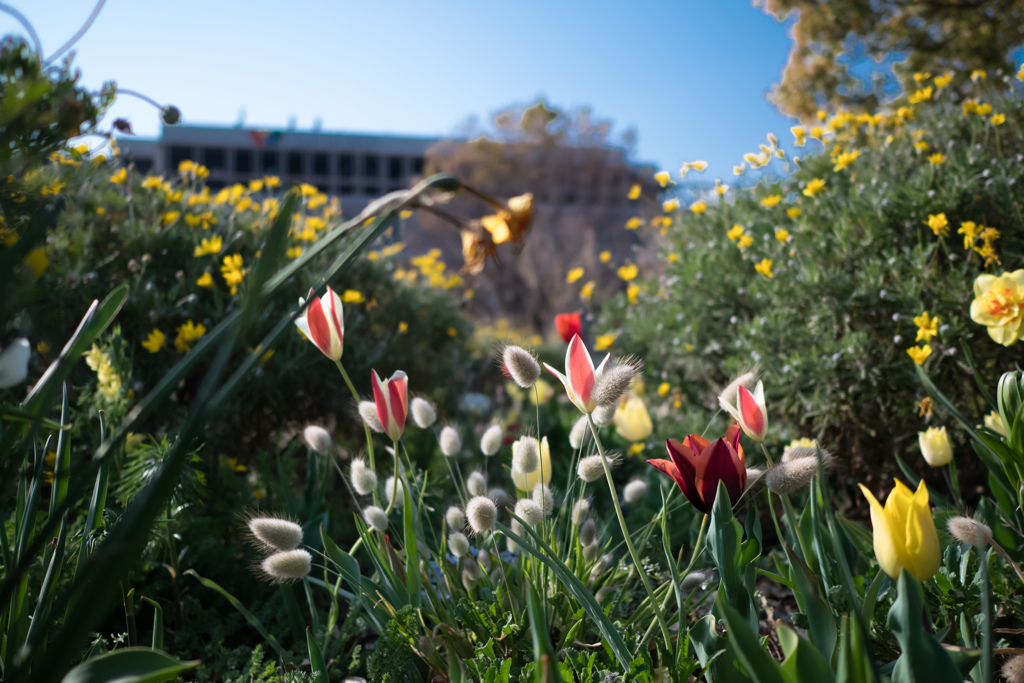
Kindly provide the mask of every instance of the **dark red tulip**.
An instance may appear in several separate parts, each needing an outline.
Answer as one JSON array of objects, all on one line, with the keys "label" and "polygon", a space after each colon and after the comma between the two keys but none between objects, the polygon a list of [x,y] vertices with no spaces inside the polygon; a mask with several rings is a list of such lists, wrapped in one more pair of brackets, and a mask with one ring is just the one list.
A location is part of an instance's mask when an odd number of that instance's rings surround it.
[{"label": "dark red tulip", "polygon": [[560,314],[555,316],[555,325],[560,335],[565,342],[569,343],[574,337],[582,332],[582,326],[580,314],[577,312]]},{"label": "dark red tulip", "polygon": [[695,508],[704,513],[711,513],[719,483],[724,482],[732,503],[736,503],[745,489],[747,479],[742,446],[739,441],[741,429],[738,424],[729,428],[725,437],[710,443],[699,435],[691,434],[681,442],[669,438],[665,443],[671,460],[653,459],[647,462],[674,480],[687,498]]}]

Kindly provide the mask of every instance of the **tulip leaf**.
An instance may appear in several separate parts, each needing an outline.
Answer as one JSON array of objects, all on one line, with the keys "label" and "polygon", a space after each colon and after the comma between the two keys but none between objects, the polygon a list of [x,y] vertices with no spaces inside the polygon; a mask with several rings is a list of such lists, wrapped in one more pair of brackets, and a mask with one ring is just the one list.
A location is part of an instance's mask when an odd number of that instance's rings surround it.
[{"label": "tulip leaf", "polygon": [[962,677],[951,659],[942,646],[924,629],[925,615],[922,586],[906,570],[902,570],[898,580],[898,595],[889,612],[888,619],[889,627],[899,642],[902,651],[893,668],[892,683],[962,683]]},{"label": "tulip leaf", "polygon": [[719,592],[716,598],[716,608],[722,612],[725,618],[729,641],[735,654],[755,683],[786,683],[778,664],[762,647],[755,629],[751,628],[743,615],[728,604],[726,596]]},{"label": "tulip leaf", "polygon": [[534,655],[534,676],[537,683],[557,682],[564,683],[558,666],[559,661],[550,639],[549,627],[542,608],[531,583],[526,582],[527,604]]},{"label": "tulip leaf", "polygon": [[143,647],[133,647],[117,650],[93,657],[70,670],[62,679],[62,683],[107,683],[113,681],[120,683],[156,683],[177,677],[185,671],[196,668],[201,664],[201,660],[181,661],[161,651]]},{"label": "tulip leaf", "polygon": [[279,656],[284,656],[284,651],[277,639],[266,629],[258,617],[253,614],[236,598],[232,594],[215,582],[209,579],[203,577],[193,570],[189,569],[184,572],[184,574],[193,576],[206,587],[211,589],[222,595],[246,620],[250,625],[254,627],[267,642],[272,646]]},{"label": "tulip leaf", "polygon": [[860,629],[847,613],[842,618],[840,632],[839,651],[836,672],[836,683],[862,683],[873,679],[873,675],[871,657]]},{"label": "tulip leaf", "polygon": [[792,627],[780,621],[776,628],[781,646],[786,657],[780,668],[783,676],[789,683],[803,683],[812,681],[816,683],[834,683],[835,676],[827,660],[814,645],[805,639],[800,637]]},{"label": "tulip leaf", "polygon": [[406,589],[408,593],[410,603],[415,609],[419,609],[421,602],[421,573],[417,543],[417,537],[414,524],[415,512],[409,490],[409,486],[403,486],[404,504],[403,516],[404,520],[404,539],[406,555]]},{"label": "tulip leaf", "polygon": [[329,682],[329,675],[322,651],[316,641],[312,632],[307,628],[305,633],[306,637],[308,653],[313,677],[313,681],[318,681]]},{"label": "tulip leaf", "polygon": [[798,588],[794,593],[801,611],[808,617],[808,634],[813,644],[827,661],[831,661],[838,636],[838,630],[833,613],[829,605],[819,594],[819,583],[817,578],[809,567],[800,559],[789,545],[785,544],[785,551],[793,568],[792,577]]},{"label": "tulip leaf", "polygon": [[705,679],[710,683],[747,683],[751,680],[735,656],[734,649],[728,647],[729,638],[718,630],[715,615],[708,614],[697,621],[689,631],[689,640],[693,645]]},{"label": "tulip leaf", "polygon": [[[721,583],[729,603],[735,606],[748,621],[752,629],[757,630],[757,611],[753,604],[747,572],[751,562],[756,562],[756,556],[747,552],[740,540],[744,529],[733,515],[729,496],[724,482],[720,481],[713,506],[711,521],[707,538],[707,546],[721,578]],[[756,563],[752,573],[756,578]],[[752,539],[749,543],[756,543],[756,539]]]},{"label": "tulip leaf", "polygon": [[374,630],[379,634],[383,633],[383,626],[390,620],[386,613],[381,610],[377,603],[377,595],[380,591],[379,587],[369,579],[361,575],[360,568],[357,560],[349,554],[340,549],[321,527],[320,532],[325,554],[337,567],[340,574],[349,585],[369,615]]}]

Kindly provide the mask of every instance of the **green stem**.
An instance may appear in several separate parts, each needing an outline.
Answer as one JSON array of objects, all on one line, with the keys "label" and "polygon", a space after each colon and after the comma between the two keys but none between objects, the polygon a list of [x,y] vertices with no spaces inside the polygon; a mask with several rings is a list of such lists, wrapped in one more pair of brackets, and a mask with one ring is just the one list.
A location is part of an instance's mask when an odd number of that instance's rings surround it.
[{"label": "green stem", "polygon": [[993,618],[991,600],[991,586],[988,561],[988,551],[983,547],[977,547],[983,583],[981,597],[981,603],[983,614],[983,629],[981,641],[982,649],[982,681],[992,681],[993,647]]},{"label": "green stem", "polygon": [[653,594],[653,590],[634,547],[618,500],[618,496],[607,457],[597,433],[596,427],[589,412],[587,418],[596,446],[601,457],[604,470],[617,517],[625,542],[641,581],[649,599],[659,625],[666,645],[672,641],[661,610]]},{"label": "green stem", "polygon": [[389,514],[393,508],[395,503],[396,502],[400,478],[399,469],[399,451],[398,442],[394,440],[393,445],[394,455],[393,478],[392,495],[388,505],[385,511],[386,514]]},{"label": "green stem", "polygon": [[803,555],[803,558],[809,565],[811,561],[811,556],[808,549],[808,546],[801,531],[793,509],[787,495],[779,495],[785,508],[787,518],[789,525],[799,544],[800,549]]}]

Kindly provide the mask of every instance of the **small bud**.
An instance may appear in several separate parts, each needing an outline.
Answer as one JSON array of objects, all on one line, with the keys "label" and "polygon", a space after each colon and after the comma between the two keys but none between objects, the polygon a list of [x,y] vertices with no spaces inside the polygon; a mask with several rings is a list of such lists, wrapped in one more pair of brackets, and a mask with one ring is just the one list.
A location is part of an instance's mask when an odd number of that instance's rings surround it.
[{"label": "small bud", "polygon": [[176,106],[170,105],[166,105],[162,107],[161,106],[160,115],[163,122],[168,125],[175,125],[179,123],[181,119],[181,111]]},{"label": "small bud", "polygon": [[133,135],[132,127],[129,121],[123,118],[116,118],[112,124],[113,128],[122,133],[129,135]]},{"label": "small bud", "polygon": [[600,550],[600,547],[596,542],[591,544],[583,546],[583,554],[584,560],[589,563],[593,561],[597,556]]},{"label": "small bud", "polygon": [[486,496],[491,499],[499,509],[511,506],[514,502],[513,498],[503,489],[495,487],[489,490]]},{"label": "small bud", "polygon": [[387,515],[383,509],[377,506],[369,506],[363,509],[363,518],[367,526],[379,532],[384,532],[388,529],[389,521]]},{"label": "small bud", "polygon": [[637,372],[636,368],[628,364],[619,364],[605,369],[595,382],[593,390],[592,397],[598,406],[611,407],[617,406],[620,400],[629,388]]},{"label": "small bud", "polygon": [[588,519],[580,528],[579,535],[580,541],[583,546],[587,546],[593,544],[596,538],[597,529],[595,521],[592,519]]},{"label": "small bud", "polygon": [[540,376],[540,367],[534,355],[521,347],[514,345],[505,346],[502,356],[504,366],[516,384],[525,389],[532,388]]},{"label": "small bud", "polygon": [[736,405],[737,401],[739,387],[743,386],[752,391],[757,384],[759,372],[755,370],[748,372],[742,373],[732,380],[722,391],[719,395],[719,402],[726,405]]},{"label": "small bud", "polygon": [[554,498],[551,489],[545,484],[538,482],[534,487],[532,494],[532,498],[541,508],[545,516],[550,516],[553,510]]},{"label": "small bud", "polygon": [[332,444],[332,440],[329,433],[323,428],[315,425],[309,425],[303,431],[303,437],[310,449],[319,454],[326,454],[331,450]]},{"label": "small bud", "polygon": [[818,471],[817,459],[801,458],[787,462],[780,463],[768,469],[764,475],[765,483],[769,490],[779,495],[788,495],[808,485],[813,477]]},{"label": "small bud", "polygon": [[411,402],[410,409],[415,424],[422,429],[426,429],[430,427],[435,423],[437,416],[434,406],[428,401],[419,397],[414,397]]},{"label": "small bud", "polygon": [[500,425],[495,424],[488,427],[482,436],[480,444],[480,449],[485,456],[492,456],[498,452],[502,444],[503,436],[503,431]]},{"label": "small bud", "polygon": [[638,503],[646,497],[648,490],[648,483],[643,480],[633,480],[626,485],[623,496],[625,501],[630,504]]},{"label": "small bud", "polygon": [[483,549],[478,551],[476,558],[478,564],[483,571],[489,571],[492,565],[490,553]]},{"label": "small bud", "polygon": [[248,520],[248,527],[258,544],[269,550],[276,551],[290,551],[298,547],[302,542],[303,534],[301,526],[289,520],[270,517],[255,517]]},{"label": "small bud", "polygon": [[308,575],[311,569],[312,559],[310,553],[302,549],[296,549],[272,554],[263,561],[261,566],[264,572],[276,583],[283,583],[303,579]]},{"label": "small bud", "polygon": [[450,457],[456,456],[461,452],[462,446],[461,439],[457,430],[451,426],[445,426],[442,430],[439,438],[441,450],[444,455]]},{"label": "small bud", "polygon": [[610,425],[613,421],[617,406],[613,405],[606,406],[598,405],[592,414],[592,419],[597,427],[605,427]]},{"label": "small bud", "polygon": [[450,529],[458,531],[464,529],[466,524],[465,516],[460,508],[456,506],[450,506],[447,510],[445,516],[446,522]]},{"label": "small bud", "polygon": [[703,584],[709,577],[704,572],[698,571],[693,571],[686,575],[682,580],[680,586],[681,591],[685,594],[691,592]]},{"label": "small bud", "polygon": [[525,498],[520,500],[516,503],[515,510],[515,514],[530,526],[536,527],[542,523],[544,518],[544,512],[540,505],[532,499]]},{"label": "small bud", "polygon": [[536,438],[527,436],[513,444],[513,456],[512,463],[513,471],[525,474],[529,474],[534,472],[538,469],[540,462],[540,445]]},{"label": "small bud", "polygon": [[570,432],[569,439],[570,444],[573,449],[580,449],[586,438],[589,428],[587,416],[584,415],[577,420]]},{"label": "small bud", "polygon": [[947,528],[951,535],[955,537],[959,542],[978,547],[983,547],[989,543],[993,538],[991,528],[983,523],[968,517],[962,516],[955,516],[947,519]]},{"label": "small bud", "polygon": [[474,563],[466,563],[462,571],[462,582],[465,589],[469,592],[473,592],[476,588],[481,575],[478,566]]},{"label": "small bud", "polygon": [[484,496],[487,490],[487,484],[485,475],[479,471],[473,471],[466,480],[466,486],[470,494],[474,496]]},{"label": "small bud", "polygon": [[573,524],[578,525],[582,524],[588,517],[590,510],[590,500],[585,498],[579,500],[574,504],[572,512],[572,520]]},{"label": "small bud", "polygon": [[[578,467],[578,476],[584,481],[589,483],[599,480],[604,474],[604,468],[601,455],[584,456],[579,462]],[[608,457],[609,465],[613,465],[615,461],[612,457]]]},{"label": "small bud", "polygon": [[394,507],[404,507],[405,493],[404,483],[400,478],[396,480],[395,476],[390,476],[386,479],[385,486],[385,494],[389,505],[393,504]]},{"label": "small bud", "polygon": [[366,466],[365,460],[357,458],[352,461],[350,468],[350,480],[353,487],[359,495],[369,495],[377,487],[378,481],[376,474]]},{"label": "small bud", "polygon": [[380,422],[377,412],[376,405],[373,401],[360,401],[358,405],[358,411],[364,423],[373,431],[379,433],[383,433],[384,429]]},{"label": "small bud", "polygon": [[467,538],[462,532],[455,532],[449,536],[448,542],[448,546],[451,552],[456,558],[460,558],[464,556],[469,552],[470,546]]},{"label": "small bud", "polygon": [[493,526],[497,516],[497,509],[493,501],[486,497],[481,495],[477,495],[469,501],[466,507],[465,513],[469,526],[475,534],[481,534],[490,530]]}]

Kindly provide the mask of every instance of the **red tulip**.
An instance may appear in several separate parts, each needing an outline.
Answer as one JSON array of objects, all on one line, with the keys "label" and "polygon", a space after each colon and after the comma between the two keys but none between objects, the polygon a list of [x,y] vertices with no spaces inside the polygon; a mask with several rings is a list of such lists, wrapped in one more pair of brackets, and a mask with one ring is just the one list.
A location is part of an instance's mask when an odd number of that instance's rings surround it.
[{"label": "red tulip", "polygon": [[371,378],[374,397],[378,418],[388,436],[394,441],[398,441],[403,433],[408,411],[408,379],[406,373],[402,371],[397,371],[388,379],[382,381],[374,369]]},{"label": "red tulip", "polygon": [[341,298],[328,286],[326,292],[319,300],[314,296],[314,289],[310,289],[305,314],[294,321],[297,326],[307,338],[311,341],[331,360],[338,361],[343,356],[344,324]]},{"label": "red tulip", "polygon": [[582,332],[582,326],[580,314],[577,312],[560,314],[555,316],[555,325],[564,342],[569,343],[574,337]]},{"label": "red tulip", "polygon": [[725,437],[710,443],[699,435],[691,434],[681,443],[673,439],[667,439],[666,444],[671,460],[653,459],[647,462],[674,480],[692,505],[703,513],[711,513],[719,483],[724,482],[732,503],[736,503],[745,489],[747,477],[744,461],[744,453],[739,441],[741,429],[738,424],[729,428]]}]

